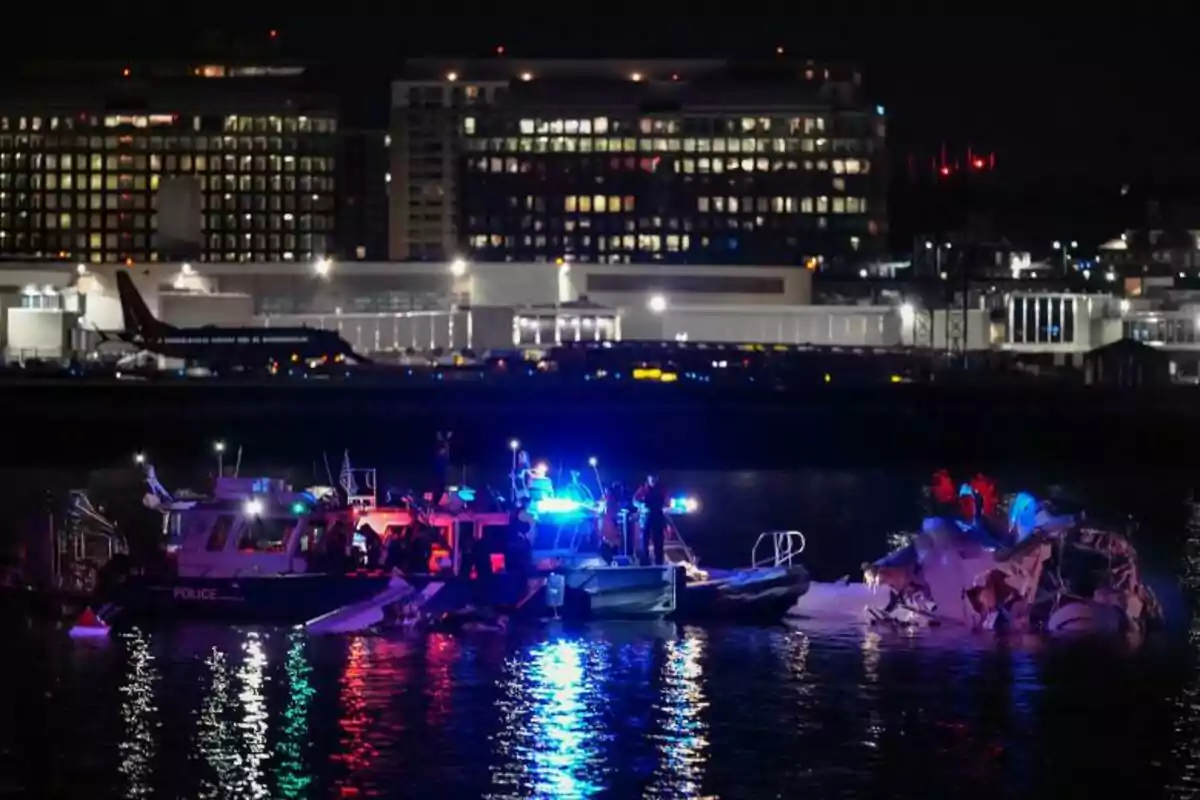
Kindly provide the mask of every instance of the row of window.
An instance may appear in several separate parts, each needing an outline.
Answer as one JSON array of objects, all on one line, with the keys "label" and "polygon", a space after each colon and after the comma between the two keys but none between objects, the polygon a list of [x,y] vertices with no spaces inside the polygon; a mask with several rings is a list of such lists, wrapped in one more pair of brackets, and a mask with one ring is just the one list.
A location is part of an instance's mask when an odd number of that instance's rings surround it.
[{"label": "row of window", "polygon": [[36,153],[32,154],[0,152],[0,172],[11,170],[38,172],[75,169],[92,172],[148,171],[217,172],[328,173],[334,170],[335,162],[334,157],[281,155],[260,156],[242,155],[162,155],[155,153],[147,155],[122,154],[118,155]]},{"label": "row of window", "polygon": [[560,136],[550,137],[534,137],[482,138],[466,140],[463,148],[469,152],[520,153],[616,153],[620,152],[667,153],[770,153],[778,154],[799,153],[866,153],[871,151],[872,145],[868,140],[857,138],[746,138],[580,138]]},{"label": "row of window", "polygon": [[[473,234],[497,230],[547,232],[565,232],[586,231],[600,233],[625,233],[670,231],[699,232],[713,230],[744,229],[750,231],[761,229],[782,231],[812,229],[822,230],[829,227],[829,218],[825,216],[796,216],[761,214],[752,217],[740,216],[702,216],[694,218],[662,217],[589,217],[571,218],[553,217],[546,219],[525,214],[519,218],[509,217],[472,215],[467,218],[466,230]],[[833,217],[837,229],[873,235],[877,234],[877,225],[871,220],[866,220],[859,216],[847,216]]]},{"label": "row of window", "polygon": [[[30,211],[85,210],[129,211],[147,209],[158,210],[157,195],[108,193],[47,195],[0,192],[0,210],[14,209],[23,215]],[[201,210],[230,211],[265,211],[284,212],[329,210],[333,208],[333,197],[307,194],[214,194],[200,195]]]},{"label": "row of window", "polygon": [[40,152],[75,151],[157,151],[198,153],[213,152],[225,152],[268,153],[323,152],[333,150],[335,146],[331,137],[260,136],[248,137],[220,136],[171,136],[132,134],[101,136],[0,135],[0,151],[33,154]]},{"label": "row of window", "polygon": [[[807,134],[827,131],[827,118],[817,115],[810,116],[776,117],[666,118],[642,117],[635,123],[615,118],[601,117],[578,119],[546,118],[521,118],[517,123],[516,130],[525,135],[607,135],[611,133],[635,132],[647,135],[677,135],[700,126],[713,127],[731,133],[768,133]],[[462,121],[462,132],[468,135],[475,135],[478,127],[476,118],[467,116]]]},{"label": "row of window", "polygon": [[[0,173],[0,206],[9,191],[19,195],[25,192],[103,190],[126,192],[157,192],[161,182],[159,174],[90,174],[61,174],[16,174]],[[197,176],[197,184],[201,191],[226,192],[292,193],[299,192],[320,194],[334,191],[333,177],[303,175],[299,177],[288,175],[226,175]]]},{"label": "row of window", "polygon": [[[125,115],[107,115],[100,117],[85,114],[79,117],[37,116],[0,116],[0,131],[70,131],[101,127],[145,129],[185,125],[189,122],[175,114]],[[223,117],[222,129],[227,132],[254,133],[335,133],[337,129],[337,120],[331,117],[287,116],[242,116],[235,115]],[[190,120],[191,129],[198,131],[204,128],[204,117],[194,115]]]},{"label": "row of window", "polygon": [[[730,158],[670,158],[671,171],[677,174],[720,174],[739,171],[777,172],[798,170],[824,172],[832,172],[837,175],[870,174],[870,161],[863,159],[822,159]],[[468,159],[467,171],[500,174],[547,174],[553,172],[571,172],[571,165],[548,170],[546,161],[533,159],[497,158]],[[631,171],[638,170],[649,173],[658,173],[664,162],[660,156],[647,157],[612,157],[596,165],[614,171]],[[579,173],[593,172],[593,165],[585,159],[579,166]]]},{"label": "row of window", "polygon": [[[474,251],[492,251],[496,250],[519,251],[532,249],[560,254],[574,254],[580,250],[601,253],[615,252],[670,253],[686,252],[693,249],[719,249],[738,250],[742,241],[736,234],[732,236],[720,236],[677,234],[630,234],[607,236],[554,236],[538,235],[480,234],[469,237],[467,242]],[[780,247],[793,248],[799,244],[795,236],[785,241],[780,239]]]},{"label": "row of window", "polygon": [[[125,229],[155,229],[157,225],[157,215],[142,212],[126,213],[87,214],[80,212],[16,214],[0,210],[0,230],[12,230],[19,227],[53,230],[74,228],[78,230]],[[203,217],[208,229],[236,228],[264,230],[307,230],[324,231],[333,229],[333,216],[325,214],[295,213],[223,214],[210,213]]]},{"label": "row of window", "polygon": [[[137,254],[138,260],[159,261],[152,234],[140,233],[77,234],[57,233],[8,233],[0,230],[0,253],[31,254],[100,263],[117,263],[126,260],[127,254]],[[329,239],[323,234],[214,234],[206,238],[207,252],[201,256],[201,261],[274,261],[311,260],[315,255],[328,252]]]},{"label": "row of window", "polygon": [[718,197],[697,197],[697,210],[704,213],[779,213],[824,214],[828,213],[841,214],[862,214],[868,212],[868,200],[864,197],[842,197],[838,196],[796,197]]}]

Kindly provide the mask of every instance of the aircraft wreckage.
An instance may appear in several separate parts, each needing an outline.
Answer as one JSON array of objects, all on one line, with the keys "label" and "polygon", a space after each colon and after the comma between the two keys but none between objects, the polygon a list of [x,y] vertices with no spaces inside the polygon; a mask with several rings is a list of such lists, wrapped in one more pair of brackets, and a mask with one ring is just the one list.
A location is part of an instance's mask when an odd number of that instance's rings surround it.
[{"label": "aircraft wreckage", "polygon": [[1006,632],[1084,632],[1139,633],[1162,619],[1162,610],[1152,590],[1142,582],[1136,550],[1125,536],[1091,526],[1083,515],[1054,515],[1049,505],[1024,492],[1014,496],[1002,512],[993,482],[982,474],[956,488],[947,471],[937,472],[930,493],[936,509],[904,546],[880,560],[863,565],[864,583],[814,584],[790,613],[814,618],[863,614],[872,623],[902,627],[949,624]]}]

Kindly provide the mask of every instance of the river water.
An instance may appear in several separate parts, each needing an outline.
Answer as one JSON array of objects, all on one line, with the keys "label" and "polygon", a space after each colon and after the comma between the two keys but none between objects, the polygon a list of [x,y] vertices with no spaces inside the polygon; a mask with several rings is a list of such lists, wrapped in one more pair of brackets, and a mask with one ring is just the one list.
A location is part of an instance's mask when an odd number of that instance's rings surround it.
[{"label": "river water", "polygon": [[[295,630],[184,626],[116,631],[108,641],[71,641],[62,631],[22,624],[4,629],[4,680],[0,682],[0,797],[77,798],[481,798],[648,797],[791,798],[1192,797],[1200,792],[1200,623],[1191,620],[1184,594],[1163,601],[1176,612],[1174,630],[1137,642],[997,640],[990,635],[900,634],[856,626],[698,627],[659,623],[596,623],[574,629],[551,621],[501,635],[311,637]],[[708,504],[703,518],[688,523],[705,552],[719,552],[727,528],[743,531],[729,557],[746,559],[751,533],[799,517],[812,538],[806,560],[823,579],[882,550],[886,531],[912,516],[912,487],[892,488],[868,474],[812,479],[727,475],[718,485],[681,473],[672,485],[700,488]],[[1143,520],[1158,510],[1177,527],[1142,530],[1137,542],[1159,575],[1158,590],[1200,587],[1200,534],[1185,527],[1188,512],[1175,487],[1155,494],[1149,481],[1131,496]],[[781,497],[796,505],[776,519],[763,512],[747,523],[730,497]]]},{"label": "river water", "polygon": [[1186,643],[1153,639],[1136,646],[1126,643],[997,642],[988,637],[908,636],[855,627],[708,628],[658,623],[594,624],[574,631],[552,624],[507,635],[313,638],[297,631],[190,627],[124,631],[105,642],[73,642],[59,632],[29,631],[10,635],[2,691],[7,723],[0,734],[0,796],[71,798],[578,797],[1083,797],[1101,793],[1140,798],[1192,795],[1200,786],[1200,687]]}]

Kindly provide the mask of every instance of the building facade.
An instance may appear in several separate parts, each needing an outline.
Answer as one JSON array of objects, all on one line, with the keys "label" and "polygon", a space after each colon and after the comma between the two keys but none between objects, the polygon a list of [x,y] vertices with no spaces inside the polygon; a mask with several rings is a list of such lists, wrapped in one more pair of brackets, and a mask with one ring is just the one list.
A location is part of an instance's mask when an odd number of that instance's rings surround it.
[{"label": "building facade", "polygon": [[[334,96],[320,92],[302,67],[199,65],[111,65],[73,68],[52,74],[34,69],[5,87],[0,102],[0,258],[62,260],[93,264],[189,259],[200,261],[306,261],[329,254],[363,258],[383,255],[369,248],[368,201],[357,197],[363,187],[362,168],[343,169],[347,142],[360,149],[363,132],[345,133]],[[378,176],[384,173],[380,130]],[[384,204],[385,188],[380,179],[377,194]]]},{"label": "building facade", "polygon": [[720,61],[495,61],[415,61],[393,88],[390,258],[398,260],[436,260],[461,255],[488,261],[817,265],[823,261],[853,259],[876,251],[886,235],[885,123],[882,108],[865,103],[855,69],[798,62],[755,70]]}]

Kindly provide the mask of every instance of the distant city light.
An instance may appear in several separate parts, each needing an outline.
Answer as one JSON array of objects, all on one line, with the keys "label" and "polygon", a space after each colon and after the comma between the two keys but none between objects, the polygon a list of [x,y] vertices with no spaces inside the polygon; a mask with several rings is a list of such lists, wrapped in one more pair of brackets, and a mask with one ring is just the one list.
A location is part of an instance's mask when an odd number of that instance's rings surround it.
[{"label": "distant city light", "polygon": [[975,169],[983,169],[985,163],[983,159],[976,157],[972,162]]},{"label": "distant city light", "polygon": [[219,453],[223,453],[225,449],[225,443],[222,441],[216,441],[214,444],[214,448],[215,452]]},{"label": "distant city light", "polygon": [[144,464],[146,459],[145,455],[141,452],[137,452],[134,456],[134,463],[138,465]]},{"label": "distant city light", "polygon": [[951,171],[949,166],[942,166],[939,171],[942,177],[949,176]]},{"label": "distant city light", "polygon": [[667,301],[665,297],[659,293],[655,295],[651,296],[648,302],[648,309],[655,313],[661,313],[665,311],[667,307]]},{"label": "distant city light", "polygon": [[1052,248],[1057,251],[1061,249],[1062,245],[1060,241],[1056,240],[1052,243]]},{"label": "distant city light", "polygon": [[520,446],[520,441],[514,438],[509,441],[509,446],[510,450],[514,451],[514,452],[518,450]]},{"label": "distant city light", "polygon": [[506,53],[506,49],[504,45],[499,45],[495,47],[495,51],[498,56],[502,56]]},{"label": "distant city light", "polygon": [[876,111],[877,115],[881,116],[885,116],[885,107],[882,105],[876,105]]},{"label": "distant city light", "polygon": [[452,71],[446,74],[446,80],[452,82],[456,81],[458,78],[458,74]]},{"label": "distant city light", "polygon": [[522,72],[520,75],[520,79],[526,82],[531,81],[533,77],[532,73],[528,72]]},{"label": "distant city light", "polygon": [[269,38],[273,39],[278,38],[278,31],[275,29],[271,29],[269,32]]},{"label": "distant city light", "polygon": [[1106,281],[1111,282],[1115,282],[1117,278],[1116,273],[1110,270],[1106,273],[1105,277]]},{"label": "distant city light", "polygon": [[461,277],[465,275],[468,267],[467,262],[462,257],[453,259],[450,263],[449,268],[452,275],[456,277]]},{"label": "distant city light", "polygon": [[635,82],[639,82],[643,80],[643,75],[639,72],[635,72],[630,75],[631,80]]},{"label": "distant city light", "polygon": [[934,247],[932,242],[927,240],[925,243],[925,248],[926,250],[930,250]]},{"label": "distant city light", "polygon": [[322,257],[315,260],[313,264],[313,268],[316,275],[323,278],[327,278],[331,273],[333,265],[332,260],[326,257]]},{"label": "distant city light", "polygon": [[859,277],[864,279],[868,277],[868,270],[865,268],[861,268],[859,271]]},{"label": "distant city light", "polygon": [[1072,249],[1076,249],[1080,246],[1079,245],[1078,241],[1074,240],[1072,240],[1070,244],[1070,245]]},{"label": "distant city light", "polygon": [[786,52],[783,46],[777,46],[775,49],[776,54],[778,55],[782,55]]}]

